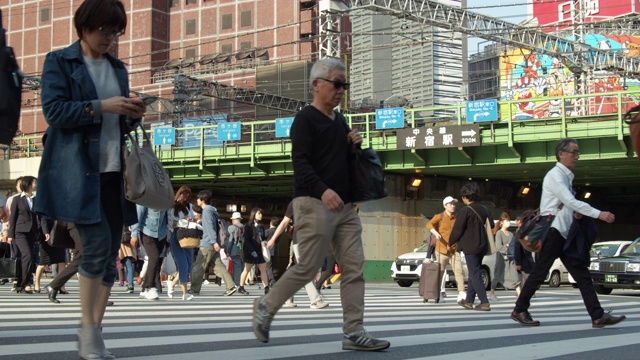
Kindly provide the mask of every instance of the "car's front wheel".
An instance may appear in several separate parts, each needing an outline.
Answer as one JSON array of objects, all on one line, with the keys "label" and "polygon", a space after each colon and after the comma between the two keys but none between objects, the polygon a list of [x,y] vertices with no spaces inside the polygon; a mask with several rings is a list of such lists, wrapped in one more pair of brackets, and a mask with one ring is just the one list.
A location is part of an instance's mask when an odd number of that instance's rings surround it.
[{"label": "car's front wheel", "polygon": [[397,282],[400,287],[411,287],[413,283],[413,281],[407,280],[398,280]]},{"label": "car's front wheel", "polygon": [[607,288],[602,285],[594,285],[594,288],[597,294],[606,295],[607,295],[611,294],[613,289],[611,288]]},{"label": "car's front wheel", "polygon": [[559,287],[561,283],[561,276],[559,272],[560,271],[554,271],[551,275],[549,279],[549,286],[552,287]]},{"label": "car's front wheel", "polygon": [[483,268],[481,268],[480,271],[481,279],[484,285],[486,290],[490,290],[491,288],[491,278],[487,269]]}]

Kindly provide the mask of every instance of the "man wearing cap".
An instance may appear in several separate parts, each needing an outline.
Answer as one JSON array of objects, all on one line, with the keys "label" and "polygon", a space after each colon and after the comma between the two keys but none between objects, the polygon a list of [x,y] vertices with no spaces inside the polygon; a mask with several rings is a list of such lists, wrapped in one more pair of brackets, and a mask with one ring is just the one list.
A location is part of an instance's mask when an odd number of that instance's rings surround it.
[{"label": "man wearing cap", "polygon": [[242,254],[242,232],[244,228],[241,222],[242,218],[241,214],[238,212],[233,212],[231,218],[231,225],[229,225],[228,230],[230,236],[225,252],[232,262],[232,274],[235,284],[240,284],[240,277],[244,267],[244,263],[241,256]]},{"label": "man wearing cap", "polygon": [[[450,263],[454,272],[458,290],[458,294],[457,301],[459,302],[465,299],[466,296],[464,284],[464,279],[460,253],[456,251],[456,245],[449,250],[447,249],[451,232],[455,222],[455,216],[454,214],[458,200],[448,195],[443,201],[444,212],[434,215],[431,220],[427,223],[427,229],[436,240],[436,245],[435,252],[437,261],[440,265],[441,269],[441,273],[440,284],[445,274],[446,265]],[[440,299],[441,303],[446,294],[443,290]]]}]

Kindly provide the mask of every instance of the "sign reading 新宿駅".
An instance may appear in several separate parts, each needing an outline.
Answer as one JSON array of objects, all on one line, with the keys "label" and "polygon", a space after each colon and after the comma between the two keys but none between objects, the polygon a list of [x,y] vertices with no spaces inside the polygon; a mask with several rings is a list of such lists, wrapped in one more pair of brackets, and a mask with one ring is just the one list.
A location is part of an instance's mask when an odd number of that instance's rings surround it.
[{"label": "sign reading \u65b0\u5bbf\u99c5", "polygon": [[376,129],[385,129],[400,128],[404,127],[404,108],[384,108],[382,109],[376,109]]},{"label": "sign reading \u65b0\u5bbf\u99c5", "polygon": [[494,121],[498,121],[498,114],[497,110],[498,106],[497,100],[493,99],[487,99],[489,100],[470,101],[466,103],[466,117],[468,123],[475,122]]},{"label": "sign reading \u65b0\u5bbf\u99c5", "polygon": [[441,126],[400,129],[396,131],[397,137],[397,150],[414,149],[423,149],[436,148],[457,147],[480,146],[479,125],[474,124],[468,125],[461,125]]}]

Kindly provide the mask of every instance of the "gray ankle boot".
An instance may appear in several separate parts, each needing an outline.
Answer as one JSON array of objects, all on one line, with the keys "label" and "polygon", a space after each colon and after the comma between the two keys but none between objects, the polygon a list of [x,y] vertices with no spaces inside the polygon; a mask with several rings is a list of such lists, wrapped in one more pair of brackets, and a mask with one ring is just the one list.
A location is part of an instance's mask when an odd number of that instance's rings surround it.
[{"label": "gray ankle boot", "polygon": [[105,359],[104,353],[105,349],[101,332],[93,326],[83,324],[78,331],[78,346],[79,354],[82,359],[88,360]]}]

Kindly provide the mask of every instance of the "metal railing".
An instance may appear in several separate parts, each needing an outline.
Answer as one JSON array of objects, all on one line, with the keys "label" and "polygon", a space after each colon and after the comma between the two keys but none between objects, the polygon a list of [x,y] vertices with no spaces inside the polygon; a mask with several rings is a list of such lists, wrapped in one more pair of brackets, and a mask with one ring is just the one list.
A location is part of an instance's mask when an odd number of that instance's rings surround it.
[{"label": "metal railing", "polygon": [[[508,143],[511,147],[514,142],[536,141],[540,139],[539,134],[550,131],[559,136],[567,136],[568,131],[581,128],[588,129],[607,129],[600,133],[614,135],[620,140],[629,131],[623,121],[625,112],[640,102],[640,91],[630,91],[541,98],[498,102],[499,112],[497,122],[480,122],[480,128],[483,132],[481,143]],[[158,157],[164,162],[198,161],[201,165],[207,160],[229,161],[242,159],[254,165],[254,161],[282,161],[289,158],[291,140],[287,137],[276,137],[275,120],[241,122],[241,138],[236,141],[217,141],[217,125],[176,128],[176,146],[157,148]],[[405,127],[418,127],[436,125],[466,124],[466,104],[450,106],[410,109],[405,109]],[[344,114],[350,127],[358,129],[363,137],[365,148],[370,146],[383,151],[395,150],[395,129],[376,129],[375,111],[371,113]],[[4,159],[40,156],[43,148],[40,135],[16,137],[11,146],[0,146]],[[592,124],[603,122],[607,123],[599,126]]]}]

